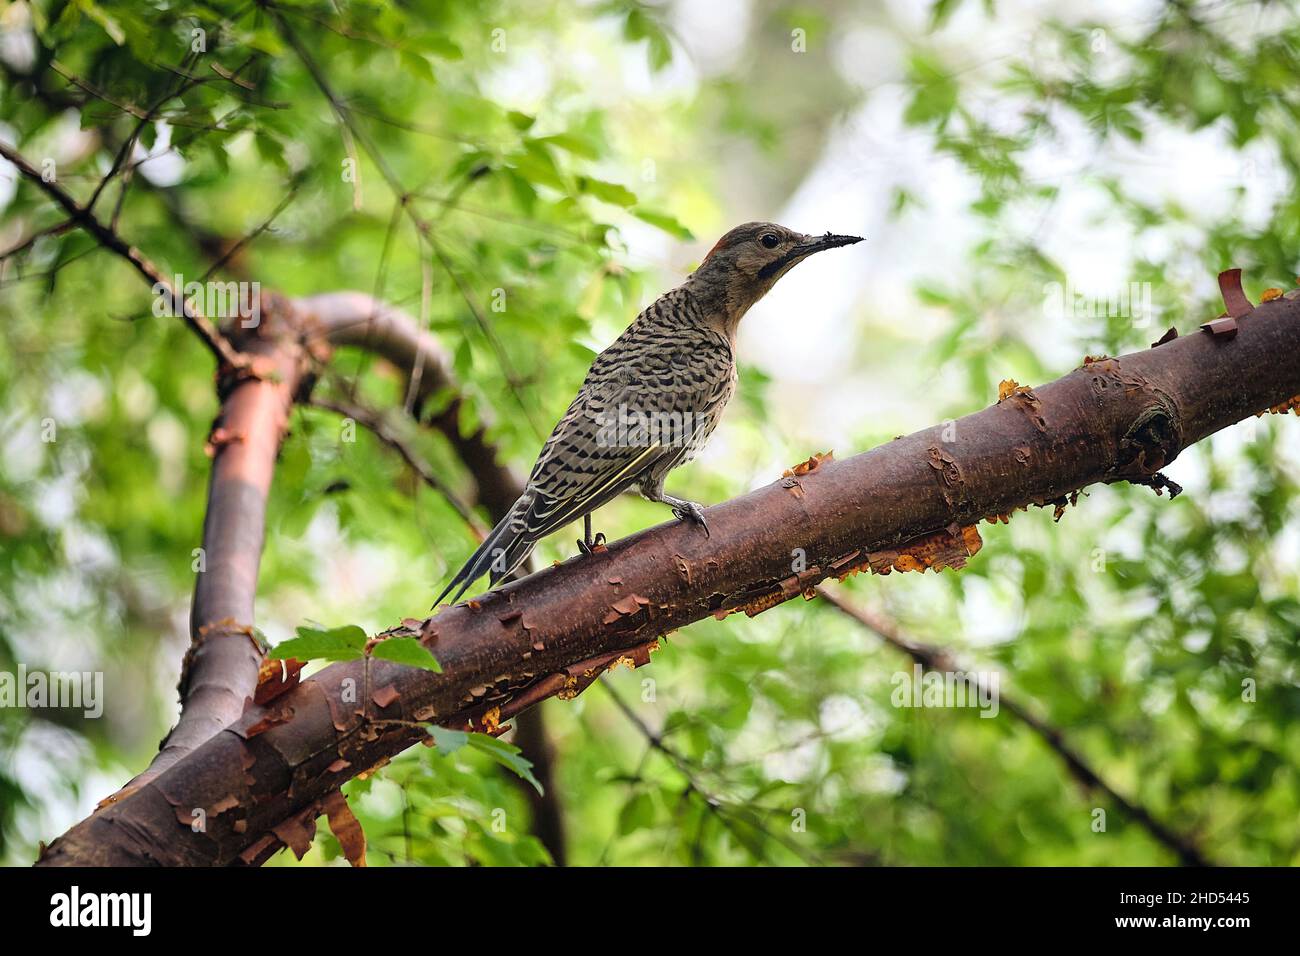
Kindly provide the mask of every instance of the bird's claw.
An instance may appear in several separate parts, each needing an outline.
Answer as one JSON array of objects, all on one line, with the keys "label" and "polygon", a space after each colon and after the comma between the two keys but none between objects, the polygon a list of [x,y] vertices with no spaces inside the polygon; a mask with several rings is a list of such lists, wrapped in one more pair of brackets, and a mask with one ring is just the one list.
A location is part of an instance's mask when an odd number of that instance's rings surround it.
[{"label": "bird's claw", "polygon": [[711,535],[701,506],[693,502],[686,502],[682,505],[673,509],[673,514],[680,520],[686,520],[698,525],[704,530],[707,538]]},{"label": "bird's claw", "polygon": [[577,539],[577,546],[581,554],[588,555],[604,549],[607,541],[605,534],[601,532],[597,532],[591,539]]}]

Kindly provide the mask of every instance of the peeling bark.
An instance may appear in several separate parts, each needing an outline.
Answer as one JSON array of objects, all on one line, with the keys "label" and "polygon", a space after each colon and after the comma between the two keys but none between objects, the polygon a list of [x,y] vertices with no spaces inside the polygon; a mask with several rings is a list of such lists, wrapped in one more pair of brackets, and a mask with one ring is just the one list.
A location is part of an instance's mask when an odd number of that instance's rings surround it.
[{"label": "peeling bark", "polygon": [[[1034,389],[1033,415],[1022,400],[1004,401],[957,421],[921,431],[843,461],[826,461],[708,510],[709,537],[688,522],[663,524],[413,624],[444,667],[441,675],[380,661],[334,664],[240,719],[126,798],[83,821],[47,848],[42,864],[201,865],[262,862],[282,845],[300,846],[328,794],[355,774],[377,766],[426,736],[424,722],[489,729],[546,696],[572,697],[611,665],[644,663],[658,636],[711,614],[772,606],[827,578],[870,567],[873,557],[920,537],[1034,504],[1057,504],[1088,484],[1122,481],[1151,482],[1184,448],[1243,418],[1286,403],[1300,392],[1300,300],[1275,300],[1239,317],[1236,336],[1196,333],[1123,358],[1093,360],[1056,381]],[[207,827],[197,834],[184,822],[195,807],[206,809]],[[792,551],[807,562],[796,589],[784,585],[792,575]]]}]

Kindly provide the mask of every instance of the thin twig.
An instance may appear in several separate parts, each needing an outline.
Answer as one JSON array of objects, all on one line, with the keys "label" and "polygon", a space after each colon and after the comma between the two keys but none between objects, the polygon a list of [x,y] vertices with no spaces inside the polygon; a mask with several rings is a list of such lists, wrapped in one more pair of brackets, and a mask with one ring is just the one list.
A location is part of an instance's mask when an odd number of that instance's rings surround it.
[{"label": "thin twig", "polygon": [[158,267],[111,228],[103,223],[54,182],[47,182],[41,174],[15,149],[0,141],[0,155],[17,167],[20,172],[41,189],[69,214],[70,219],[87,232],[103,247],[128,261],[145,279],[167,291],[174,308],[178,305],[182,319],[200,338],[221,364],[233,368],[242,368],[246,363],[213,323],[179,293]]},{"label": "thin twig", "polygon": [[256,239],[268,229],[280,215],[295,199],[298,191],[295,185],[283,197],[270,214],[257,227],[234,243],[217,258],[198,280],[201,283],[206,281],[244,248]]},{"label": "thin twig", "polygon": [[[180,96],[199,83],[194,80],[184,80],[165,94],[139,118],[134,128],[121,145],[108,171],[101,180],[85,205],[87,211],[93,210],[102,192],[119,172],[143,130],[157,115],[162,108],[175,97]],[[190,53],[182,60],[182,66],[192,61],[196,54]]]},{"label": "thin twig", "polygon": [[[1175,832],[1153,817],[1149,811],[1120,794],[1090,765],[1080,753],[1065,742],[1063,732],[1037,715],[1027,706],[1003,693],[999,693],[999,705],[1026,725],[1055,752],[1078,782],[1087,788],[1104,794],[1128,816],[1142,825],[1155,839],[1173,852],[1187,865],[1213,866],[1191,839]],[[850,602],[840,594],[819,584],[815,592],[843,614],[878,636],[886,643],[909,656],[926,670],[951,671],[960,669],[947,649],[916,641],[903,634],[891,620]]]},{"label": "thin twig", "polygon": [[60,234],[74,227],[76,223],[72,220],[65,220],[51,226],[38,230],[11,248],[0,253],[0,263],[22,254],[42,238]]},{"label": "thin twig", "polygon": [[393,449],[424,483],[441,494],[482,540],[489,532],[476,517],[473,512],[446,483],[441,480],[423,460],[396,432],[392,430],[379,412],[364,405],[313,395],[307,403],[354,421],[369,431],[384,444]]},{"label": "thin twig", "polygon": [[[686,779],[689,791],[698,795],[709,810],[746,848],[756,859],[764,859],[762,851],[750,845],[745,836],[735,829],[735,822],[741,821],[765,837],[774,841],[807,862],[821,863],[816,854],[787,840],[744,816],[747,807],[719,798],[700,785],[696,777],[693,763],[665,742],[660,735],[650,728],[606,681],[598,681],[620,711],[644,737],[651,748],[668,758],[677,770]],[[729,818],[735,813],[736,821]]]}]

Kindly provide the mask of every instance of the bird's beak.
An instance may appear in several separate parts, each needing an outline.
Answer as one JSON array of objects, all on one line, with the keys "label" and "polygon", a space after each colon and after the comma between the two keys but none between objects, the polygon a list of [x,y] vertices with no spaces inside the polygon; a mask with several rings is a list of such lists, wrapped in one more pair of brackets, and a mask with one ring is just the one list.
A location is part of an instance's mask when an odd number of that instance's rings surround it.
[{"label": "bird's beak", "polygon": [[764,266],[759,273],[760,278],[768,278],[781,273],[788,267],[815,253],[829,249],[850,245],[863,241],[863,237],[827,233],[821,236],[806,236],[781,258]]},{"label": "bird's beak", "polygon": [[832,248],[855,244],[863,240],[863,237],[844,235],[838,235],[828,233],[817,237],[808,237],[796,247],[801,257]]}]

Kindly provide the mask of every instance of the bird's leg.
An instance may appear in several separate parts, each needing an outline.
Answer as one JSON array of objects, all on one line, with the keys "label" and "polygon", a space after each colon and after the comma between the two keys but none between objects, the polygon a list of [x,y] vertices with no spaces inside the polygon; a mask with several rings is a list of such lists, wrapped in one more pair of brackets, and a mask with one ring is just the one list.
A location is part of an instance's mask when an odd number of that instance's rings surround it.
[{"label": "bird's leg", "polygon": [[670,505],[675,516],[682,520],[687,520],[698,525],[704,530],[706,537],[710,536],[708,525],[703,512],[703,507],[698,503],[684,499],[677,498],[664,494],[663,502]]},{"label": "bird's leg", "polygon": [[661,479],[653,483],[647,482],[641,485],[642,495],[649,500],[669,505],[672,509],[674,515],[680,520],[688,520],[702,528],[708,538],[709,530],[701,504],[688,500],[675,497],[667,494],[664,490]]},{"label": "bird's leg", "polygon": [[603,533],[597,532],[593,538],[591,513],[589,513],[584,516],[584,538],[576,543],[580,551],[583,555],[588,555],[605,546],[606,538]]}]

